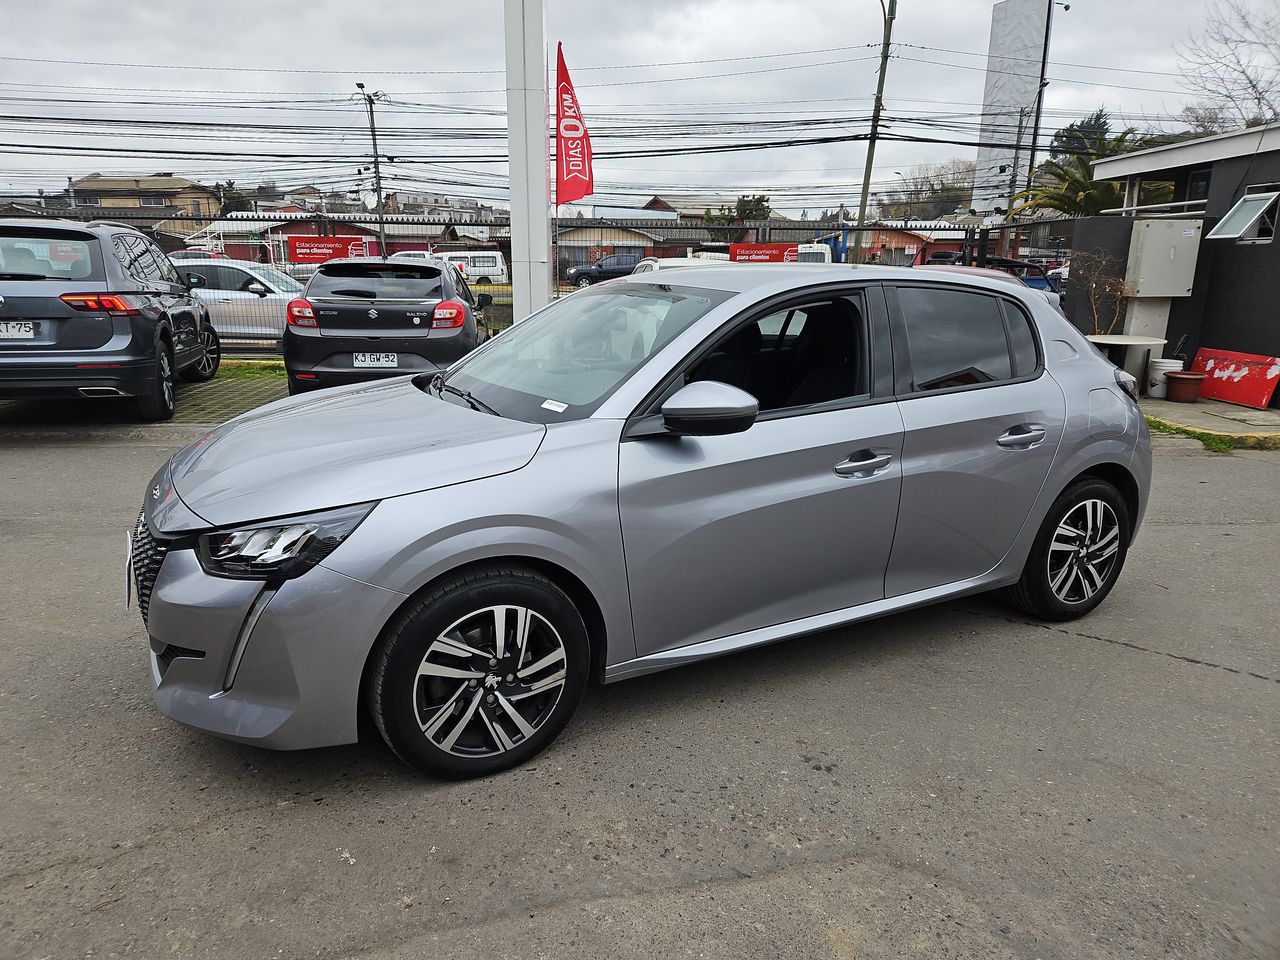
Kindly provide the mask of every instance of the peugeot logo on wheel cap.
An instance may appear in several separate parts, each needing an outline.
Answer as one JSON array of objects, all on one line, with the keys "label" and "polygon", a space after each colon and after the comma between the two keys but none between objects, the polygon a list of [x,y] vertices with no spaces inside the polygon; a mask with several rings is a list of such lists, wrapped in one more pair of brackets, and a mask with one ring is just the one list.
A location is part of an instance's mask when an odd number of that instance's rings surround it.
[{"label": "peugeot logo on wheel cap", "polygon": [[3,296],[0,296],[0,306],[1,308],[4,304],[5,300]]},{"label": "peugeot logo on wheel cap", "polygon": [[489,674],[484,679],[484,687],[491,690],[498,688],[501,679],[495,674]]},{"label": "peugeot logo on wheel cap", "polygon": [[376,319],[378,316],[378,311],[375,309],[370,309],[367,314],[370,319]]}]

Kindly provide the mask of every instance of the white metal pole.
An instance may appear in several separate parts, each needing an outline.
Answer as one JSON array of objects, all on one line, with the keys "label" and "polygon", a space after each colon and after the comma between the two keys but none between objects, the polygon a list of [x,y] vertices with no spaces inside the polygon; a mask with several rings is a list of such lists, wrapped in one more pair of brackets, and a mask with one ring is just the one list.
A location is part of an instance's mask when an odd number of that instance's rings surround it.
[{"label": "white metal pole", "polygon": [[517,323],[550,301],[550,248],[546,39],[544,0],[503,0],[506,61],[506,90],[510,167],[513,321]]}]

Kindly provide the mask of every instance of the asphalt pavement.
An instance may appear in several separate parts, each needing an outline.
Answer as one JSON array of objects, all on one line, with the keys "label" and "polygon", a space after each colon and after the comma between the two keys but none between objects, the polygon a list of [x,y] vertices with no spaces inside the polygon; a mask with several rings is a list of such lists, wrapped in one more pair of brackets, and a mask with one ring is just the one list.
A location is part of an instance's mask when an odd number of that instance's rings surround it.
[{"label": "asphalt pavement", "polygon": [[142,621],[123,609],[123,542],[146,480],[168,454],[200,428],[69,425],[0,438],[0,957],[409,958],[747,957],[944,958],[1280,957],[1280,590],[1280,451],[1209,454],[1194,440],[1158,436],[1153,506],[1116,591],[1091,617],[1057,627],[1031,623],[994,599],[975,598],[593,690],[561,739],[527,767],[482,781],[443,784],[402,768],[379,743],[283,755],[223,742],[175,725],[152,708]]}]

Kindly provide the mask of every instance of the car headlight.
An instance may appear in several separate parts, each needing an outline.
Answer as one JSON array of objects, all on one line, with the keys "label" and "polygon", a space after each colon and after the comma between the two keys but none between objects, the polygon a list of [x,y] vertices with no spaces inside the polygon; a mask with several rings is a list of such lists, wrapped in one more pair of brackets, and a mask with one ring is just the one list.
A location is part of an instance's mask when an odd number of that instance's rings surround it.
[{"label": "car headlight", "polygon": [[359,524],[371,511],[375,503],[370,502],[325,511],[261,522],[199,535],[197,551],[203,569],[213,575],[230,578],[283,580],[300,576],[330,554]]}]

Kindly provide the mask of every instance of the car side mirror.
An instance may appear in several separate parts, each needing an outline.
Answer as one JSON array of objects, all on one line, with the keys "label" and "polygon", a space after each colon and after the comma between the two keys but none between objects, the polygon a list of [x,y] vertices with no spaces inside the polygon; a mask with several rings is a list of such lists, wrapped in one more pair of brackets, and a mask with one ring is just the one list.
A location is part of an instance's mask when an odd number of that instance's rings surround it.
[{"label": "car side mirror", "polygon": [[267,288],[262,283],[256,282],[251,282],[245,287],[245,291],[261,297],[267,296],[268,292]]},{"label": "car side mirror", "polygon": [[187,273],[185,277],[187,287],[193,289],[206,286],[206,279],[201,275],[194,273]]},{"label": "car side mirror", "polygon": [[479,311],[485,309],[493,303],[493,298],[491,294],[485,293],[480,293],[476,295],[476,307]]},{"label": "car side mirror", "polygon": [[743,390],[718,381],[696,381],[681,388],[663,404],[661,410],[664,426],[669,433],[693,436],[711,436],[744,432],[752,426],[759,412],[759,400]]}]

